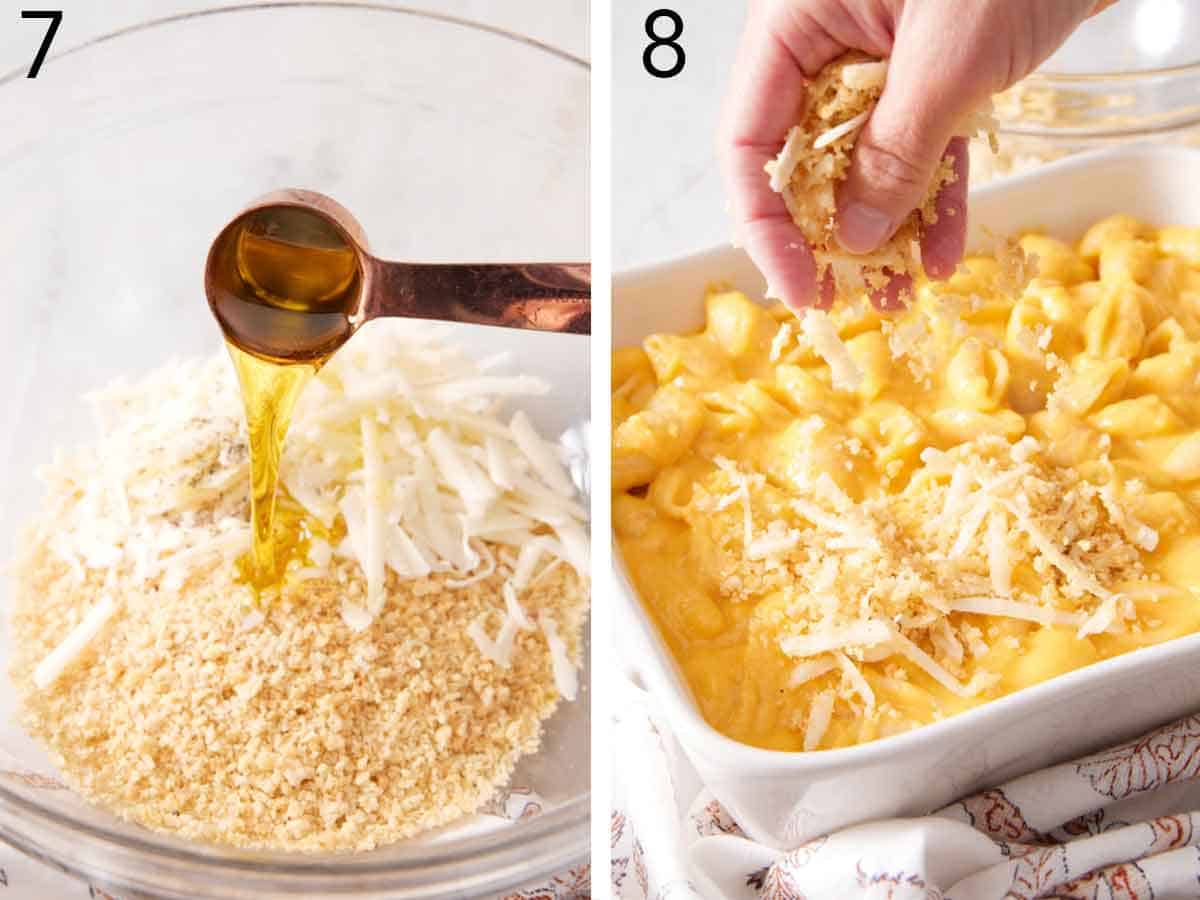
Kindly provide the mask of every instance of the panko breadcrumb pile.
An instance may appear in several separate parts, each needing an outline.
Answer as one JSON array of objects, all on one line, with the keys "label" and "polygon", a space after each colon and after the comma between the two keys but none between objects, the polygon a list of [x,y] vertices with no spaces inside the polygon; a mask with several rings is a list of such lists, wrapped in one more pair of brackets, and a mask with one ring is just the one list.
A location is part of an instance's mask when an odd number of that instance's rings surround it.
[{"label": "panko breadcrumb pile", "polygon": [[[846,178],[857,138],[885,88],[888,61],[876,60],[854,50],[831,62],[810,82],[801,121],[791,128],[779,156],[765,165],[772,190],[781,194],[793,219],[813,251],[820,279],[831,273],[839,296],[882,288],[892,275],[923,276],[919,244],[923,229],[937,221],[936,198],[939,191],[956,177],[948,160],[944,159],[931,184],[922,207],[909,214],[891,239],[871,254],[856,255],[842,250],[835,237],[836,185]],[[979,113],[963,126],[970,130],[991,125],[990,115]]]},{"label": "panko breadcrumb pile", "polygon": [[[248,471],[235,380],[227,359],[168,365],[135,384],[118,383],[99,396],[103,435],[98,444],[47,465],[44,509],[25,534],[17,558],[11,669],[24,728],[45,746],[70,787],[125,819],[184,837],[245,847],[314,851],[370,849],[477,811],[510,776],[519,757],[538,748],[541,724],[563,697],[573,698],[587,598],[583,515],[561,484],[565,473],[538,471],[557,450],[518,419],[512,432],[498,417],[500,397],[542,390],[532,378],[491,376],[427,335],[368,328],[319,377],[317,395],[302,403],[281,465],[284,481],[313,519],[308,562],[292,569],[274,600],[260,607],[236,575],[235,559],[248,548]],[[387,557],[382,604],[369,602],[362,546]],[[466,478],[483,493],[490,466],[503,466],[508,486],[464,499],[453,483]],[[94,633],[78,653],[49,665],[52,652],[79,637],[88,614]],[[378,434],[369,463],[352,424],[363,417]],[[366,496],[370,482],[387,486],[387,497]]]}]

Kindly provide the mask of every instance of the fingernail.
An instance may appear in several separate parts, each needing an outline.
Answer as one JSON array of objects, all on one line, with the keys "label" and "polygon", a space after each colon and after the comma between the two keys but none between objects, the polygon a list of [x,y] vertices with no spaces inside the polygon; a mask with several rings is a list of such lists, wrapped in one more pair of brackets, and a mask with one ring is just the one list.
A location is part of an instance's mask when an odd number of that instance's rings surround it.
[{"label": "fingernail", "polygon": [[838,217],[837,239],[844,249],[852,253],[867,253],[877,249],[889,235],[891,231],[891,222],[888,216],[876,209],[859,203],[853,203],[846,207]]}]

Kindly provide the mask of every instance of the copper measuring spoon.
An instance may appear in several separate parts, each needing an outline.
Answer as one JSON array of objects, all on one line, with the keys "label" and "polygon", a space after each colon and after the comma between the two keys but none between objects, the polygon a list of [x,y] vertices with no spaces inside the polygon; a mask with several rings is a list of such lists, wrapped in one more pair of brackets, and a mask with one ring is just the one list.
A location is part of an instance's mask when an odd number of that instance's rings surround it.
[{"label": "copper measuring spoon", "polygon": [[260,197],[223,227],[211,246],[205,270],[205,288],[209,303],[227,339],[255,355],[280,362],[321,364],[367,321],[382,316],[422,318],[555,332],[590,333],[590,264],[510,263],[476,264],[428,264],[387,261],[371,255],[363,228],[346,209],[326,195],[304,190],[282,190]]}]

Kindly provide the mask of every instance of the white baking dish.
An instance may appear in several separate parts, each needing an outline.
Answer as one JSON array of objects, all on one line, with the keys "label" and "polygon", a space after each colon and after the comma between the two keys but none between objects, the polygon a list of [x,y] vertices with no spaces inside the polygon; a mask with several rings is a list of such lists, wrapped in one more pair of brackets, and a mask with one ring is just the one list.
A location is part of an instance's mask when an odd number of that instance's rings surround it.
[{"label": "white baking dish", "polygon": [[[1137,734],[1200,707],[1200,633],[1075,671],[919,730],[855,747],[811,753],[786,753],[753,748],[724,737],[702,719],[667,648],[643,610],[614,549],[618,624],[628,663],[660,701],[677,736],[702,779],[753,839],[783,847],[826,831],[873,818],[922,814],[978,789]],[[987,247],[990,238],[1037,226],[1061,238],[1076,239],[1089,224],[1106,215],[1121,212],[1158,224],[1200,224],[1200,150],[1143,145],[1075,157],[972,193],[969,246]],[[740,250],[725,246],[614,278],[613,346],[632,346],[653,332],[691,330],[703,325],[703,291],[711,282],[727,282],[761,298],[765,283]]]}]

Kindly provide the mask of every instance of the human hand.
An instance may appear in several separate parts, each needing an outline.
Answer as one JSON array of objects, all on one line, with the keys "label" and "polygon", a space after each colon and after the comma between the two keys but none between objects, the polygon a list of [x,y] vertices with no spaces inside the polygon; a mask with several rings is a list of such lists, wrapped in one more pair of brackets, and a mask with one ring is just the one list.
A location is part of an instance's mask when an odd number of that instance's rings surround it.
[{"label": "human hand", "polygon": [[[804,102],[806,80],[849,49],[891,60],[885,90],[858,136],[849,173],[838,189],[837,240],[850,253],[869,253],[888,240],[912,210],[922,205],[942,156],[949,155],[956,176],[937,196],[937,221],[924,231],[921,243],[923,267],[932,278],[948,278],[960,261],[966,243],[967,141],[953,135],[960,122],[993,94],[1012,85],[1050,56],[1083,20],[1116,0],[751,0],[719,135],[719,151],[740,241],[772,287],[793,308],[830,302],[833,284],[818,286],[815,260],[779,195],[770,189],[763,165],[777,155]],[[896,302],[893,296],[876,298],[882,306]]]}]

